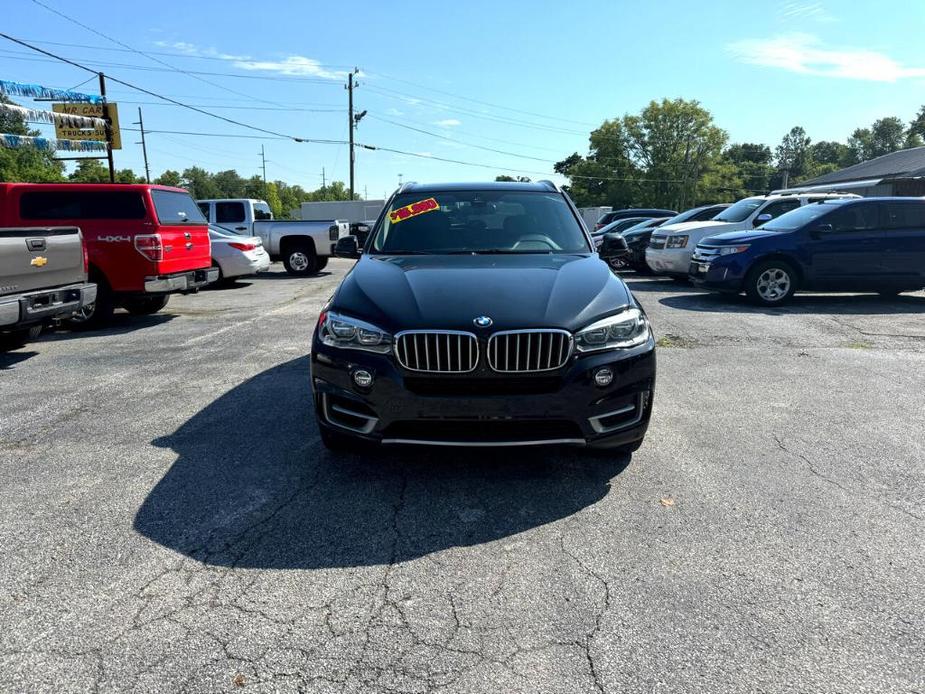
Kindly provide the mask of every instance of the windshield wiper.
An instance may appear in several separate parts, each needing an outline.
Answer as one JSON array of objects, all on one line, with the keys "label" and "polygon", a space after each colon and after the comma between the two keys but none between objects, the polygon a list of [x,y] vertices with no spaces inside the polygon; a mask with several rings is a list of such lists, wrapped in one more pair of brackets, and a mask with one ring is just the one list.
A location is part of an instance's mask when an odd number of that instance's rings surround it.
[{"label": "windshield wiper", "polygon": [[404,249],[400,250],[396,250],[380,251],[372,254],[375,255],[433,255],[434,253],[427,251]]},{"label": "windshield wiper", "polygon": [[554,252],[553,250],[541,250],[537,249],[525,250],[520,250],[497,248],[492,249],[482,249],[470,251],[474,254],[480,255],[484,254],[488,255],[493,254],[550,254]]}]

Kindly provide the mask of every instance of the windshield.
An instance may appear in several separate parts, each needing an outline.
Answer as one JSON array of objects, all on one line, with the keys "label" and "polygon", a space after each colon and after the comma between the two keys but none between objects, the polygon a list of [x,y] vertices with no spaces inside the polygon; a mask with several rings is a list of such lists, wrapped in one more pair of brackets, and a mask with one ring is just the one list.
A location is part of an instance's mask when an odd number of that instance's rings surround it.
[{"label": "windshield", "polygon": [[700,214],[703,208],[692,208],[666,220],[664,226],[675,224],[683,223],[688,221]]},{"label": "windshield", "polygon": [[526,191],[472,191],[409,193],[395,196],[383,217],[370,248],[370,253],[401,255],[409,254],[526,253],[589,253],[590,249],[581,225],[562,195],[554,192]]},{"label": "windshield", "polygon": [[767,201],[763,197],[756,199],[744,199],[737,202],[730,207],[724,210],[718,215],[712,221],[729,222],[741,222],[748,218],[752,213]]},{"label": "windshield", "polygon": [[822,216],[841,206],[838,204],[829,204],[821,203],[819,204],[809,204],[791,211],[783,214],[776,218],[759,227],[762,231],[783,232],[793,231]]},{"label": "windshield", "polygon": [[626,229],[624,233],[628,234],[634,232],[660,226],[668,221],[666,218],[653,218],[651,219],[647,219],[634,225],[628,229]]}]

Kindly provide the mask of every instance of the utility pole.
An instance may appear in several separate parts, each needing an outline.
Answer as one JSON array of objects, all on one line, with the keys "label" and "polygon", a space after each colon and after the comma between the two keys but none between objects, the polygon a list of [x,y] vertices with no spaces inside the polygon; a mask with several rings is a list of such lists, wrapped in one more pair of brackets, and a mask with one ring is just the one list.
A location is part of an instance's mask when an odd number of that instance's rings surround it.
[{"label": "utility pole", "polygon": [[146,148],[145,132],[143,124],[142,112],[141,107],[138,107],[138,113],[139,121],[136,123],[139,127],[141,134],[141,142],[135,144],[141,144],[143,152],[145,171],[146,183],[150,184],[150,175],[149,166]]},{"label": "utility pole", "polygon": [[782,170],[782,189],[788,188],[789,182],[789,177],[790,171],[786,168]]},{"label": "utility pole", "polygon": [[105,77],[103,72],[98,73],[100,92],[102,99],[103,116],[106,122],[105,130],[106,134],[107,154],[110,183],[115,183],[115,176],[113,154],[112,146],[113,140],[112,121],[110,117],[106,100],[106,92]]},{"label": "utility pole", "polygon": [[264,198],[266,198],[267,194],[266,164],[265,153],[265,147],[262,143],[261,147],[261,151],[263,182],[263,190]]},{"label": "utility pole", "polygon": [[352,201],[354,198],[354,183],[355,157],[354,150],[355,146],[354,141],[354,131],[358,122],[367,114],[366,110],[354,115],[353,98],[353,90],[355,86],[353,78],[355,74],[359,74],[359,69],[354,67],[354,70],[348,74],[348,83],[346,87],[348,91],[348,119],[349,141],[349,196]]},{"label": "utility pole", "polygon": [[326,186],[326,182],[325,169],[326,168],[322,167],[322,194],[324,194]]}]

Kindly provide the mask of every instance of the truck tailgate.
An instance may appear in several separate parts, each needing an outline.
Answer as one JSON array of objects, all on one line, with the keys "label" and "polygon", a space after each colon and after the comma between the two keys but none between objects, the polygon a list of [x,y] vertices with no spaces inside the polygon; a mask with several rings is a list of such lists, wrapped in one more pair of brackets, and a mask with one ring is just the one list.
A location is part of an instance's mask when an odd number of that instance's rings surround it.
[{"label": "truck tailgate", "polygon": [[162,226],[159,230],[163,245],[163,260],[158,262],[156,272],[160,275],[182,272],[211,267],[211,245],[207,225],[191,224],[187,226]]},{"label": "truck tailgate", "polygon": [[36,227],[32,228],[0,228],[0,295],[18,293],[81,282],[85,280],[83,247],[81,234],[77,227]]}]

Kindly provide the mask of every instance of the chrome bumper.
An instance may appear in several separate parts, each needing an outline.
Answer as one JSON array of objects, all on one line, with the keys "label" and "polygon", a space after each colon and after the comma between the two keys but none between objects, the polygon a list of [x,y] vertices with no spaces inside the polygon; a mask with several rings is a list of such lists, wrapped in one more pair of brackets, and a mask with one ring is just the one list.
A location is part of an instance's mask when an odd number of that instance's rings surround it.
[{"label": "chrome bumper", "polygon": [[83,307],[94,302],[97,295],[97,284],[81,283],[57,288],[34,291],[0,298],[0,326],[7,328],[12,326],[34,324],[49,320],[68,318]]},{"label": "chrome bumper", "polygon": [[208,268],[167,276],[145,278],[144,289],[145,293],[165,293],[191,291],[218,280],[219,272],[218,268]]}]

